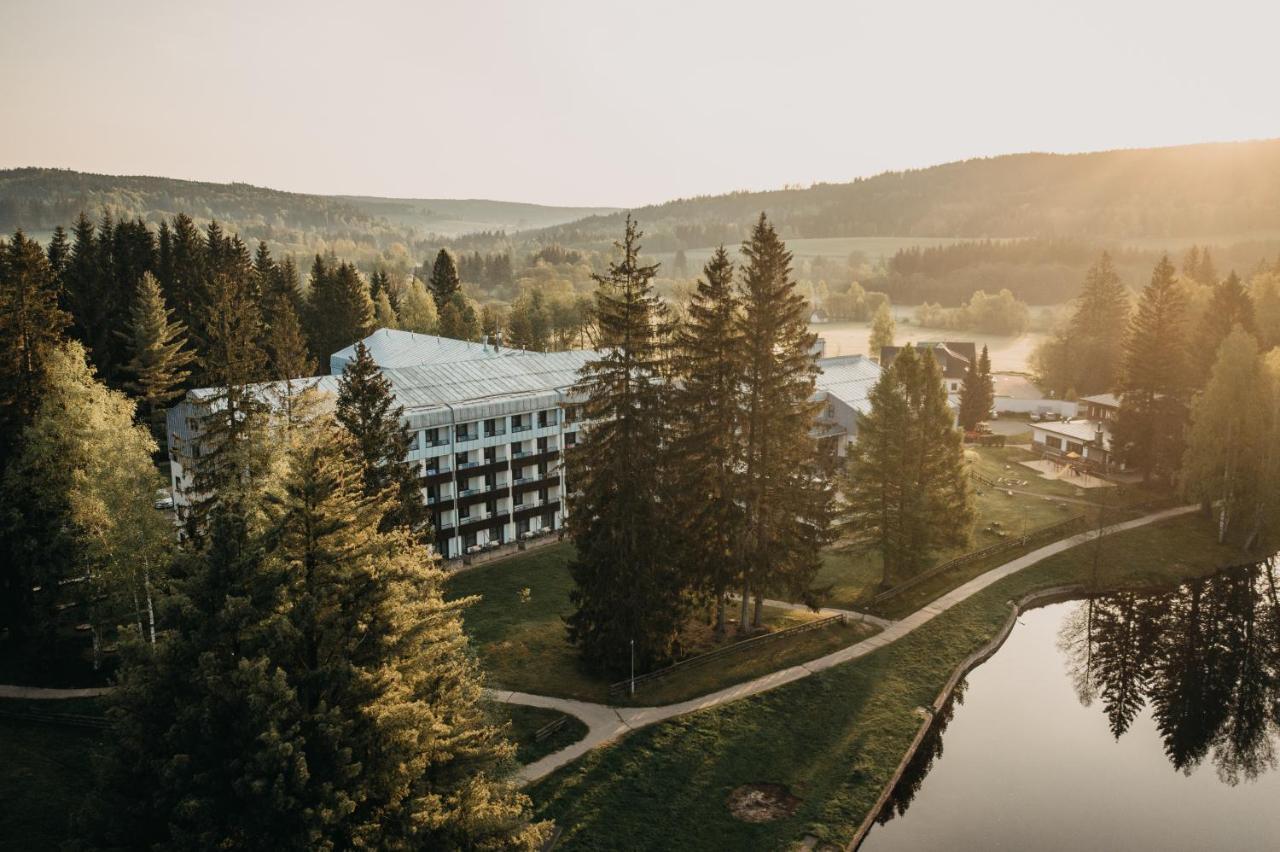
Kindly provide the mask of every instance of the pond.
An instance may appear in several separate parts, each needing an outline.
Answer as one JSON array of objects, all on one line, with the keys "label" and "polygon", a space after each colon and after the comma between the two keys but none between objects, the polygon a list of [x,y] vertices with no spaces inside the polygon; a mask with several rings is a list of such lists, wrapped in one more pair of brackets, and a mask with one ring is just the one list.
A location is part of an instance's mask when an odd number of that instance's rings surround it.
[{"label": "pond", "polygon": [[1225,572],[1163,594],[1116,594],[1024,612],[1004,646],[988,661],[972,671],[936,720],[860,852],[895,850],[1280,850],[1280,605],[1277,593],[1280,573],[1271,562]]}]

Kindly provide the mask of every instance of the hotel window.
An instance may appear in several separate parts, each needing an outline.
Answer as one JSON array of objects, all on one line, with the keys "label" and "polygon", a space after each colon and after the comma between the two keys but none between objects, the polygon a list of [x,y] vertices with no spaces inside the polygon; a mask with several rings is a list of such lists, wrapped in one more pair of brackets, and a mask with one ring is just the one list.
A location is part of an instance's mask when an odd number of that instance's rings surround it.
[{"label": "hotel window", "polygon": [[407,448],[409,452],[417,451],[420,447],[420,441],[421,433],[416,430],[411,433],[410,441]]}]

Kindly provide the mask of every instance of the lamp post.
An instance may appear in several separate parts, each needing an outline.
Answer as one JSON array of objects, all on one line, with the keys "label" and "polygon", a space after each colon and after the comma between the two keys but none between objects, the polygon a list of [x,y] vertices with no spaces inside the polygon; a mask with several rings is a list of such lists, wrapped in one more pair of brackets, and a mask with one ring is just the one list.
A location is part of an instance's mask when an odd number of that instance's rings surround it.
[{"label": "lamp post", "polygon": [[630,639],[630,666],[631,674],[629,686],[629,695],[633,697],[634,693],[635,668],[634,661],[634,639]]}]

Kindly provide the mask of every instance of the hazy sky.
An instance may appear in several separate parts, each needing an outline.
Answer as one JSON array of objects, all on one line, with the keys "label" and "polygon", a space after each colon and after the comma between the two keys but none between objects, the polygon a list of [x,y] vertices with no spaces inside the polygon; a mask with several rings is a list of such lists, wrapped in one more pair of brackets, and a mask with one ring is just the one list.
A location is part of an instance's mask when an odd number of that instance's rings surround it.
[{"label": "hazy sky", "polygon": [[0,167],[36,165],[250,183],[306,192],[439,197],[482,197],[564,204],[637,205],[681,196],[832,181],[975,156],[1030,150],[1071,151],[1280,136],[1280,10],[1263,0],[1147,3],[1015,0],[1011,2],[746,2],[559,0],[420,2],[128,2],[0,0]]}]

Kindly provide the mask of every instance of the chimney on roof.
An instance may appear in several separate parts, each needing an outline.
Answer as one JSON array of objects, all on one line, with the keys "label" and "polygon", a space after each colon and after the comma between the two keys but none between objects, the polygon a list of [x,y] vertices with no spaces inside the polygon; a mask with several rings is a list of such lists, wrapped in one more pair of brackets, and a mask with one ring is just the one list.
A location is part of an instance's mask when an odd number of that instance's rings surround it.
[{"label": "chimney on roof", "polygon": [[497,330],[494,336],[494,352],[496,353],[500,351],[501,345],[501,340],[502,334],[500,330]]}]

